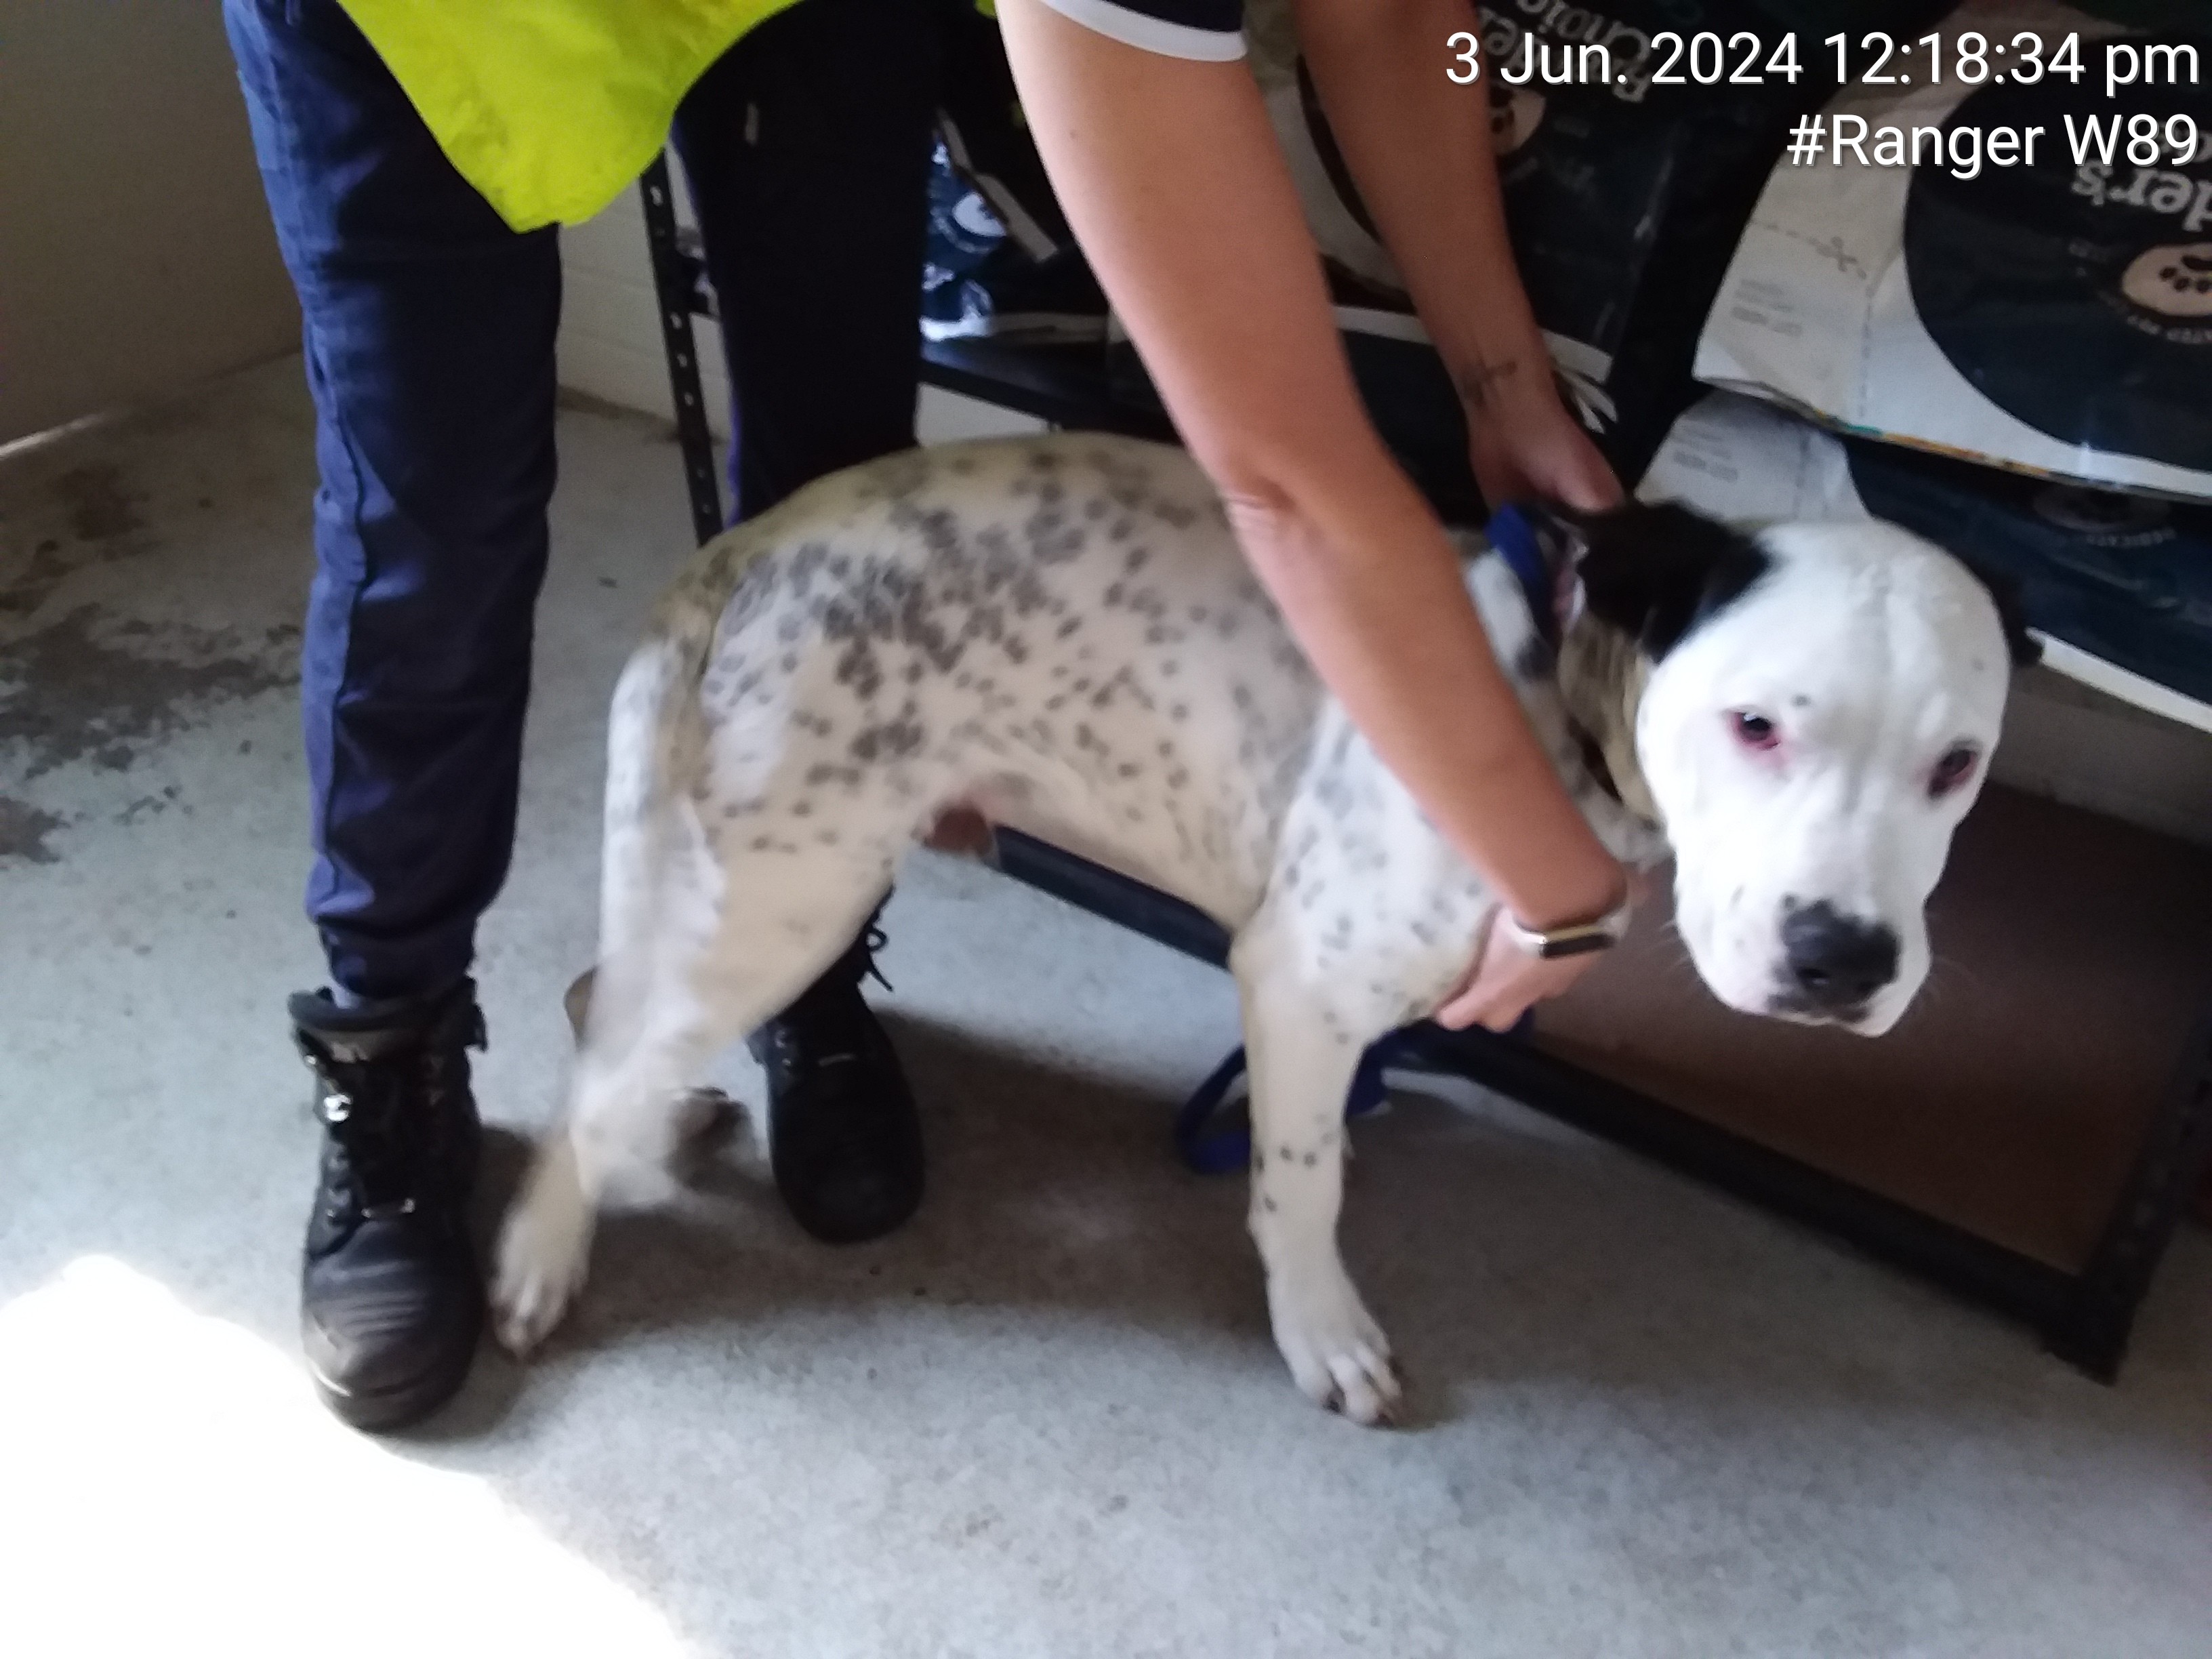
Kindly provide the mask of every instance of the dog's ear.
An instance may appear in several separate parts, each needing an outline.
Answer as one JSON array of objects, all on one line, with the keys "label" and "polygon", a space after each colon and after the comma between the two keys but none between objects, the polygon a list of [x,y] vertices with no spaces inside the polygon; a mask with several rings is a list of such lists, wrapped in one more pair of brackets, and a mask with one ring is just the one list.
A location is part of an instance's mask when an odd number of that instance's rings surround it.
[{"label": "dog's ear", "polygon": [[1960,562],[1987,590],[1996,608],[2014,669],[2017,670],[2034,666],[2042,660],[2043,645],[2029,630],[2017,582],[2008,575],[1981,565],[1974,560],[1960,557]]},{"label": "dog's ear", "polygon": [[1590,514],[1557,507],[1529,510],[1549,554],[1562,554],[1575,579],[1580,607],[1630,635],[1655,661],[1666,654],[1705,621],[1739,598],[1769,572],[1771,560],[1747,535],[1678,504],[1633,504]]}]

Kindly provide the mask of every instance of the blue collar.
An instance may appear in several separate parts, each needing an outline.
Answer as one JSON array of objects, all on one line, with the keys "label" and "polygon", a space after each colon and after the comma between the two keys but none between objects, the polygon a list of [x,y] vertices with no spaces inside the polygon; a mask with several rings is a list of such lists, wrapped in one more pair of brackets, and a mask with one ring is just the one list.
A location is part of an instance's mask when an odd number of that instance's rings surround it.
[{"label": "blue collar", "polygon": [[1521,584],[1540,637],[1555,647],[1559,643],[1553,578],[1534,527],[1522,509],[1510,505],[1496,511],[1486,526],[1486,538]]},{"label": "blue collar", "polygon": [[[1486,528],[1486,538],[1520,583],[1539,637],[1556,653],[1562,643],[1556,605],[1556,580],[1534,526],[1522,509],[1510,506],[1497,510]],[[1571,723],[1570,728],[1590,777],[1616,803],[1623,799],[1598,742],[1591,733]]]}]

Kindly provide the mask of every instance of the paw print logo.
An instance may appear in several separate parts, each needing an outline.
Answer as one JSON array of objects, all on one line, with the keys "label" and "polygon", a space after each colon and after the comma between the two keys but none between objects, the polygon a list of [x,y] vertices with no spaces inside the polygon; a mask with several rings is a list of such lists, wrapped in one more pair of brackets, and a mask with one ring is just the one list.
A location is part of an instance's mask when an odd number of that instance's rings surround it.
[{"label": "paw print logo", "polygon": [[2144,252],[2130,265],[2122,280],[2122,292],[2131,303],[2167,317],[2189,319],[2212,317],[2212,242],[2192,245],[2156,247]]}]

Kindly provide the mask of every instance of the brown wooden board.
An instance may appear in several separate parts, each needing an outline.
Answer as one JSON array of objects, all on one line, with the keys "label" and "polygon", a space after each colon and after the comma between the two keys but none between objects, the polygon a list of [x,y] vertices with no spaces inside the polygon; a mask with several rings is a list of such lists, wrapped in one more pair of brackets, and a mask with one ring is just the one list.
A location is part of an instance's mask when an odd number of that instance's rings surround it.
[{"label": "brown wooden board", "polygon": [[2193,1064],[2212,998],[2212,853],[2072,808],[1992,788],[1963,825],[1929,915],[1936,964],[1923,994],[1893,1032],[1875,1040],[1735,1014],[1718,1006],[1697,979],[1662,901],[1648,907],[1617,957],[1537,1017],[1537,1046],[1564,1060],[1771,1149],[2069,1273],[2082,1271],[2110,1219],[2152,1119],[2170,1099],[2179,1068]]}]

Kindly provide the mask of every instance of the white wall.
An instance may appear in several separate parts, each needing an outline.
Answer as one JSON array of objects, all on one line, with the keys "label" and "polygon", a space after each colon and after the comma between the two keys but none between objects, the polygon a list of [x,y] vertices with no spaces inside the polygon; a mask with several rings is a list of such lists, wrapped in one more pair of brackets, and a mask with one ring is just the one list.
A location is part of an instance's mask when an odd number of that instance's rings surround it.
[{"label": "white wall", "polygon": [[1992,762],[1992,775],[2001,782],[2203,845],[2212,846],[2212,735],[2141,711],[2042,668],[2020,678],[2008,710],[2003,739]]},{"label": "white wall", "polygon": [[[611,403],[674,419],[673,406],[657,317],[642,208],[638,191],[632,188],[596,218],[562,231],[564,297],[558,347],[561,384]],[[720,436],[727,437],[728,392],[717,326],[709,320],[695,322],[711,425]]]},{"label": "white wall", "polygon": [[[659,327],[641,203],[633,188],[593,220],[563,231],[564,311],[559,338],[560,380],[564,386],[619,405],[673,419],[674,412]],[[1032,419],[931,388],[924,388],[918,416],[919,434],[926,443],[989,434],[1036,431],[1042,424]],[[727,436],[728,389],[718,329],[710,320],[694,321],[710,423],[720,436]],[[690,222],[689,204],[678,183],[679,219]]]},{"label": "white wall", "polygon": [[171,395],[198,380],[297,348],[297,310],[276,251],[218,5],[203,0],[0,0],[0,445],[113,408]]}]

